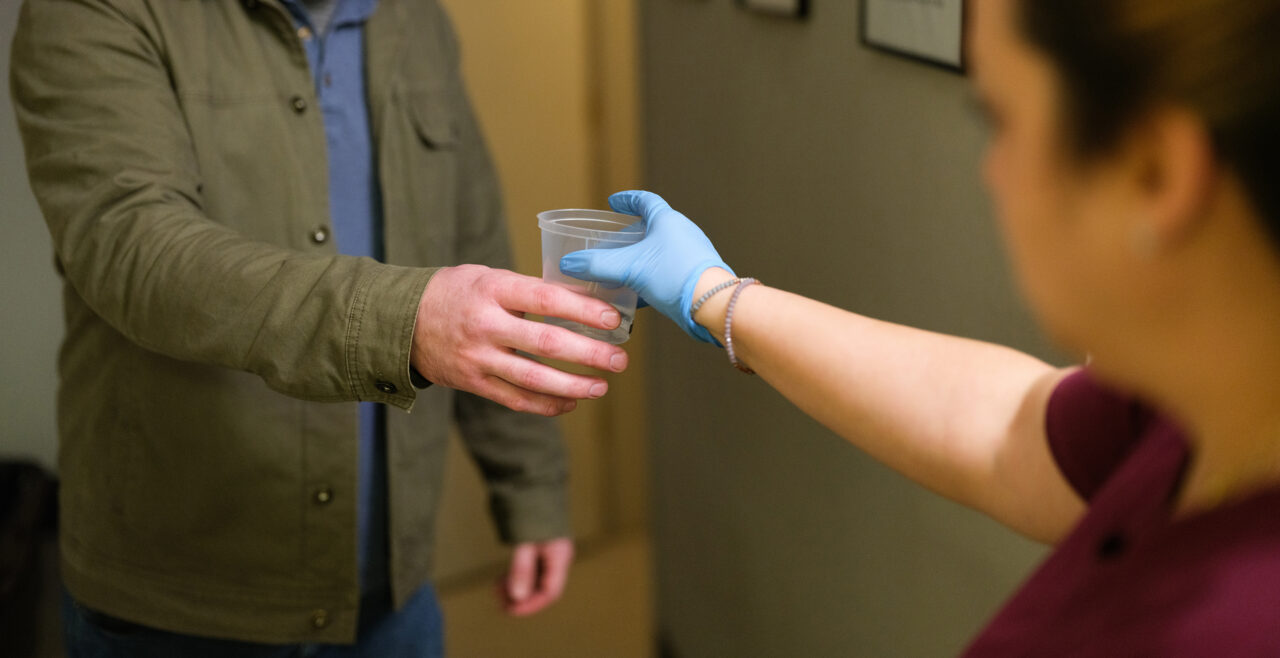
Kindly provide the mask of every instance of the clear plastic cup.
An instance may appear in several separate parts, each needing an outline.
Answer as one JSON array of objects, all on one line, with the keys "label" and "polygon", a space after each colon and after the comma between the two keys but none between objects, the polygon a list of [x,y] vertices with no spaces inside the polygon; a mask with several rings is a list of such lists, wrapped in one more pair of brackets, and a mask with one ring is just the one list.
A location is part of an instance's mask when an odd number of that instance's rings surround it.
[{"label": "clear plastic cup", "polygon": [[619,327],[609,332],[559,318],[547,317],[546,322],[569,329],[577,333],[613,344],[621,344],[629,339],[637,302],[637,294],[629,288],[608,286],[571,277],[561,272],[559,266],[562,256],[578,250],[619,248],[638,242],[644,237],[644,227],[637,216],[597,210],[564,209],[541,212],[537,215],[542,238],[542,252],[543,280],[610,303],[618,310],[622,319]]}]

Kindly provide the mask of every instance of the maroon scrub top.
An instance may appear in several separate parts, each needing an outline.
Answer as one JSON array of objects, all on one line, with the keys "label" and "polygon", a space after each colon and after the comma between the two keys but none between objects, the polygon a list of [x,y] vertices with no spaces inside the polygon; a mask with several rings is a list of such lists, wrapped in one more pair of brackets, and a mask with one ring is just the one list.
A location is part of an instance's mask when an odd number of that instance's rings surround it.
[{"label": "maroon scrub top", "polygon": [[1124,656],[1280,656],[1280,486],[1190,517],[1171,520],[1171,509],[1189,457],[1189,444],[1179,428],[1144,405],[1104,388],[1086,371],[1067,377],[1052,394],[1045,423],[1052,453],[1071,486],[1089,503],[1085,516],[970,646],[964,656]]}]

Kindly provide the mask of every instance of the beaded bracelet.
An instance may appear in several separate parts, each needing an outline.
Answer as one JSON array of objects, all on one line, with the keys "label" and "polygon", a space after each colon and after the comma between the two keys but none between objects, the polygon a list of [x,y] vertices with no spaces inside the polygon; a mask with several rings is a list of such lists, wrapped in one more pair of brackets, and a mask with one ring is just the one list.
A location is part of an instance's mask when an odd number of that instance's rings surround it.
[{"label": "beaded bracelet", "polygon": [[726,310],[724,334],[725,338],[724,342],[726,351],[731,364],[739,370],[747,374],[755,374],[754,370],[740,362],[737,358],[733,347],[732,330],[732,324],[733,312],[740,295],[745,288],[755,283],[760,283],[758,279],[748,277],[741,280],[730,299]]},{"label": "beaded bracelet", "polygon": [[689,314],[691,321],[699,309],[714,295],[728,288],[741,282],[741,279],[735,277],[717,285],[699,297],[699,299],[692,304]]}]

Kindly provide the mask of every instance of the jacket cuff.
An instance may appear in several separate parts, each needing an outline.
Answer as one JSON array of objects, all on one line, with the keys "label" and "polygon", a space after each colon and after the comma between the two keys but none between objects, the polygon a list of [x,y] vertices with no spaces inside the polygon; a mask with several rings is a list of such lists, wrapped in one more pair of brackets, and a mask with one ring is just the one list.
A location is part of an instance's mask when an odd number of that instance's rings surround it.
[{"label": "jacket cuff", "polygon": [[417,387],[411,373],[410,361],[419,304],[427,284],[439,268],[415,268],[395,266],[383,266],[375,269],[356,292],[351,306],[345,339],[348,376],[355,400],[381,402],[407,410],[411,409],[416,398]]},{"label": "jacket cuff", "polygon": [[490,494],[490,506],[500,539],[505,543],[511,545],[528,542],[538,542],[571,536],[567,482],[540,485],[516,491]]}]

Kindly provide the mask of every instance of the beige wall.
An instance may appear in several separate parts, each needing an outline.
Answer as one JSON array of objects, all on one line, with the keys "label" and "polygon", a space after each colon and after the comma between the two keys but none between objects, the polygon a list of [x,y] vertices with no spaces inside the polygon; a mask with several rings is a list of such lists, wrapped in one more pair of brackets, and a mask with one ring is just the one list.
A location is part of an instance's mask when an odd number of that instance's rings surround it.
[{"label": "beige wall", "polygon": [[[858,44],[857,1],[816,1],[806,23],[760,17],[725,1],[647,0],[641,4],[646,183],[703,225],[738,273],[881,318],[1009,344],[1047,356],[1048,350],[1015,296],[977,170],[984,134],[966,106],[963,77],[868,50]],[[784,402],[762,382],[733,371],[721,351],[688,340],[669,325],[652,335],[652,402],[655,538],[660,620],[675,656],[954,656],[1039,557],[1040,549],[968,511],[941,500],[874,463]]]},{"label": "beige wall", "polygon": [[0,91],[0,265],[0,458],[15,457],[32,458],[52,468],[56,452],[54,404],[56,385],[55,358],[62,335],[60,284],[53,270],[51,241],[27,182],[20,143],[10,101],[8,82],[9,49],[20,3],[0,0]]}]

